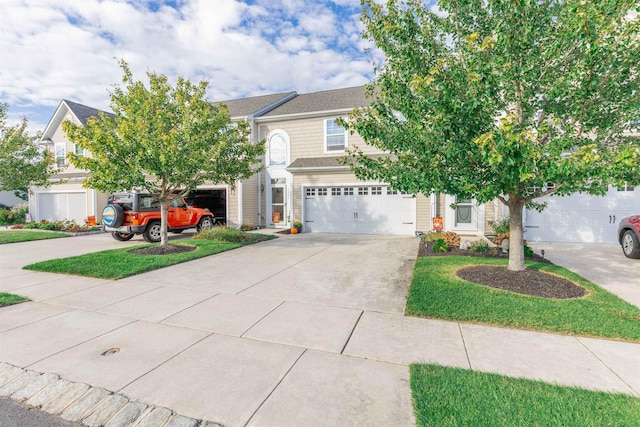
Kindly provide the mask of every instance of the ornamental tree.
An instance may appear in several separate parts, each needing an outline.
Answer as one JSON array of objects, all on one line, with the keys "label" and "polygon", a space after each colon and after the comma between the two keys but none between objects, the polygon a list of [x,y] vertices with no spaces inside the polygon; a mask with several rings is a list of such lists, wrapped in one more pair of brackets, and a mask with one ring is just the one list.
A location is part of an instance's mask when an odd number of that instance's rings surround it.
[{"label": "ornamental tree", "polygon": [[48,178],[55,170],[52,153],[41,149],[35,144],[39,136],[30,136],[27,131],[28,120],[24,118],[18,125],[8,126],[6,122],[8,105],[0,102],[0,191],[13,191],[19,197],[26,200],[29,185],[49,186]]},{"label": "ornamental tree", "polygon": [[99,117],[89,119],[85,127],[66,121],[62,126],[70,140],[92,154],[85,157],[68,154],[69,160],[74,166],[91,172],[83,186],[106,192],[137,190],[157,194],[161,205],[162,246],[168,245],[167,222],[169,200],[177,192],[184,194],[205,182],[231,183],[255,174],[259,158],[264,152],[264,142],[254,144],[249,140],[250,130],[247,122],[232,123],[226,106],[219,104],[214,105],[204,99],[208,83],[203,81],[196,85],[181,77],[174,86],[170,85],[166,76],[148,71],[149,86],[134,80],[128,65],[121,60],[124,88],[116,85],[110,95],[113,117],[103,114]]},{"label": "ornamental tree", "polygon": [[609,184],[640,181],[640,145],[637,138],[628,137],[630,122],[640,116],[640,24],[637,1],[611,0],[588,2],[577,0],[439,0],[436,7],[422,0],[389,0],[383,6],[379,1],[363,0],[364,35],[386,55],[383,63],[376,67],[376,79],[368,87],[373,104],[353,111],[346,126],[360,134],[367,143],[391,154],[387,157],[371,159],[355,148],[348,159],[358,178],[384,180],[397,189],[417,194],[446,193],[483,203],[497,198],[508,207],[510,218],[509,270],[524,270],[523,212],[524,206],[543,207],[534,200],[548,194],[567,195],[576,192],[604,195]]}]

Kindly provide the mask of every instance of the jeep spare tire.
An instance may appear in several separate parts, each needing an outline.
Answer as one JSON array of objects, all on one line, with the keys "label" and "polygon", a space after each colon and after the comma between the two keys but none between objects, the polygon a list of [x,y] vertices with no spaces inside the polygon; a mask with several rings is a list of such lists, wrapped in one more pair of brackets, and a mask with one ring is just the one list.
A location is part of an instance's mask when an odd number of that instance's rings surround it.
[{"label": "jeep spare tire", "polygon": [[122,206],[115,204],[107,204],[103,210],[102,215],[102,220],[104,225],[108,227],[119,227],[123,224],[125,216]]}]

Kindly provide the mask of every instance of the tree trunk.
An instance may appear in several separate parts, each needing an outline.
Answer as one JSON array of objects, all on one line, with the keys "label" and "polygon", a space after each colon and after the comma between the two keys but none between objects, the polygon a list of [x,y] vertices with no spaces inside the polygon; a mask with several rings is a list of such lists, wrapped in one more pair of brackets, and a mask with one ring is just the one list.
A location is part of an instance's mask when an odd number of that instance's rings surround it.
[{"label": "tree trunk", "polygon": [[524,255],[524,236],[523,217],[524,201],[516,197],[509,198],[508,204],[510,221],[509,248],[509,256],[508,269],[512,271],[521,271],[525,270]]},{"label": "tree trunk", "polygon": [[167,230],[168,218],[168,209],[169,201],[166,197],[161,202],[161,240],[160,242],[162,247],[168,247],[168,234]]}]

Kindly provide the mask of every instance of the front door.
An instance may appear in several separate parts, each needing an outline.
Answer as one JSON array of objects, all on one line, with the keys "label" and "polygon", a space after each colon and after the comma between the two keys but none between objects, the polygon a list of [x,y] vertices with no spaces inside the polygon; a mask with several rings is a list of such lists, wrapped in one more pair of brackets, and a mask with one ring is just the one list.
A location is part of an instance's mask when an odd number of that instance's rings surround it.
[{"label": "front door", "polygon": [[287,199],[286,194],[286,179],[282,178],[277,179],[272,179],[271,186],[271,224],[276,227],[288,227],[287,208],[286,203]]}]

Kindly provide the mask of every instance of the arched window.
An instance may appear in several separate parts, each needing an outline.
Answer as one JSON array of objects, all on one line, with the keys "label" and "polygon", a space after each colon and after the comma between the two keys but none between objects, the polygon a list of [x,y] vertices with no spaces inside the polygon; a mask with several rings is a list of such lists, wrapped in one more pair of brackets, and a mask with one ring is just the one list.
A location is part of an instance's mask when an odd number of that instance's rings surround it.
[{"label": "arched window", "polygon": [[279,130],[273,132],[268,139],[269,165],[271,167],[282,167],[286,166],[288,154],[288,144],[289,140],[288,135],[283,131]]}]

